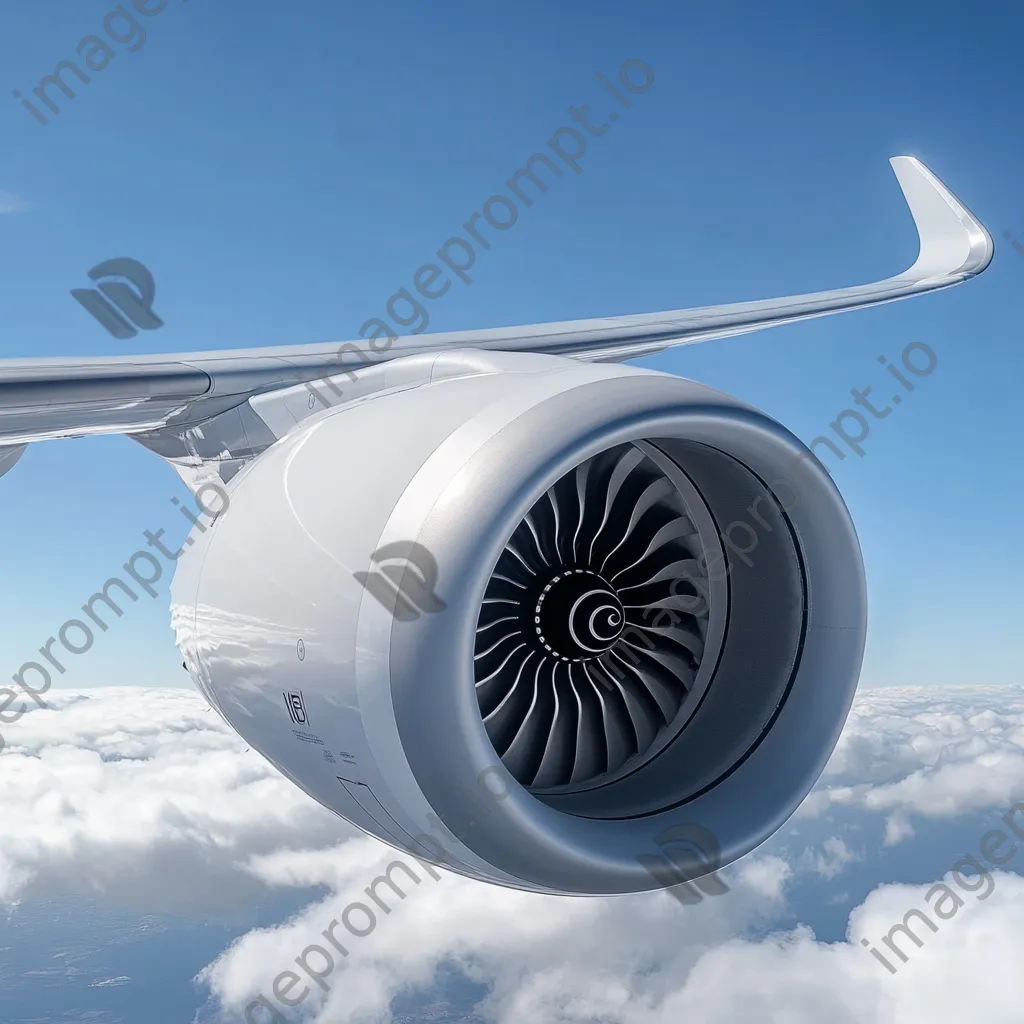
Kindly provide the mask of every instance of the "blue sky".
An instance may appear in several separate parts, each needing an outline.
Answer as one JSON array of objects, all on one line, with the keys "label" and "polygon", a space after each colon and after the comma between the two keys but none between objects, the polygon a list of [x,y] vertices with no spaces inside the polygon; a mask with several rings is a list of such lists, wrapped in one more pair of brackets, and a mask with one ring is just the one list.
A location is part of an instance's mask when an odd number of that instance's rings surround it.
[{"label": "blue sky", "polygon": [[[562,176],[478,261],[472,286],[457,285],[431,306],[430,330],[453,330],[701,305],[858,283],[905,269],[916,253],[913,226],[887,159],[901,152],[921,157],[986,224],[997,240],[997,259],[981,279],[937,296],[659,355],[644,364],[707,382],[764,409],[809,442],[852,402],[849,389],[886,385],[878,354],[894,362],[908,341],[925,341],[939,357],[936,369],[888,418],[873,425],[863,456],[832,466],[861,534],[869,580],[870,636],[863,685],[1014,682],[1021,612],[1018,384],[1023,366],[1017,340],[1024,261],[1002,238],[1003,229],[1023,238],[1020,43],[1024,12],[1003,4],[987,9],[908,2],[849,9],[791,2],[756,11],[751,5],[593,4],[562,8],[529,0],[500,8],[467,3],[343,5],[175,0],[145,23],[145,45],[112,44],[117,56],[46,127],[8,94],[27,93],[87,35],[102,31],[108,0],[57,0],[5,7],[0,62],[7,80],[0,186],[21,208],[0,216],[0,355],[14,357],[169,351],[349,339],[476,209],[585,102],[599,119],[616,107],[594,74],[614,80],[623,61],[639,57],[654,70],[655,82],[581,158],[582,174]],[[0,484],[5,583],[0,590],[0,653],[15,671],[143,542],[142,531],[166,528],[172,542],[188,529],[169,499],[185,492],[168,466],[123,437],[38,444]],[[69,687],[101,684],[188,685],[169,628],[165,580],[159,597],[132,607],[63,678]],[[69,295],[96,262],[117,256],[137,257],[154,272],[162,329],[119,342],[106,334]]]}]

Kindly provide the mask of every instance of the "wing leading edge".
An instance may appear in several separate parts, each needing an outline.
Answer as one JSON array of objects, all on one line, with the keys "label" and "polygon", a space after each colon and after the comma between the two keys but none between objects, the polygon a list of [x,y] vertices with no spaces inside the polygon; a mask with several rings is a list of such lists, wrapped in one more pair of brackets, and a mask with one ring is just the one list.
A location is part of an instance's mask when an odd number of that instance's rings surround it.
[{"label": "wing leading edge", "polygon": [[410,355],[460,349],[536,352],[596,361],[621,361],[651,354],[673,346],[696,343],[907,298],[955,285],[982,273],[991,261],[995,247],[988,231],[927,167],[913,157],[899,156],[890,160],[917,228],[920,246],[917,261],[905,272],[875,283],[780,298],[637,315],[405,337],[389,350],[377,353],[366,341],[149,356],[102,357],[73,360],[52,359],[0,360],[0,476],[18,459],[16,447],[32,441],[94,433],[151,433],[166,427],[179,431],[241,404],[253,395]]}]

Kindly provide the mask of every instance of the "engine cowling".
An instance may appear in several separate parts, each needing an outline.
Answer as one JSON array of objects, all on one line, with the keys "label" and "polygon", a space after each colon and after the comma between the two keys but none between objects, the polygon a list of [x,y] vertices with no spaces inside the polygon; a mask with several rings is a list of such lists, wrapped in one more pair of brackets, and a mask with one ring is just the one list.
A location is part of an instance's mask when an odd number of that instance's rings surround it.
[{"label": "engine cowling", "polygon": [[652,371],[543,356],[467,356],[463,373],[440,379],[429,370],[391,389],[313,416],[237,474],[215,526],[190,537],[171,590],[179,646],[198,687],[237,731],[315,799],[386,842],[473,877],[536,891],[581,894],[633,893],[666,884],[650,859],[677,839],[701,848],[706,871],[733,861],[763,842],[794,812],[825,766],[847,717],[859,675],[867,624],[861,552],[847,510],[826,471],[791,433],[757,410],[695,382]]}]

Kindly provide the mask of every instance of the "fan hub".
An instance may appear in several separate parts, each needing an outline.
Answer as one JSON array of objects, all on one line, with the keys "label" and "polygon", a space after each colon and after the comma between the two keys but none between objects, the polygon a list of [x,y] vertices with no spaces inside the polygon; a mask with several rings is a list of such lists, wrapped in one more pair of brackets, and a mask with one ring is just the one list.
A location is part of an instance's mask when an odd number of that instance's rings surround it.
[{"label": "fan hub", "polygon": [[584,569],[575,568],[564,570],[552,578],[539,595],[533,617],[535,633],[544,650],[563,661],[584,661],[599,657],[615,645],[625,627],[625,612],[621,601],[612,586],[598,574]]}]

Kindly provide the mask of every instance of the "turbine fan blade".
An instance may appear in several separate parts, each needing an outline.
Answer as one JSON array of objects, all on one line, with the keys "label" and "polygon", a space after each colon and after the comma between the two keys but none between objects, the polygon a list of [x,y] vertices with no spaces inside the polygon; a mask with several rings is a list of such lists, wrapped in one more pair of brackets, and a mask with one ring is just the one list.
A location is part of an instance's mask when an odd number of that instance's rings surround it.
[{"label": "turbine fan blade", "polygon": [[478,699],[486,731],[506,767],[523,786],[550,792],[590,785],[624,769],[648,751],[677,718],[692,689],[705,647],[709,601],[692,595],[703,578],[699,570],[700,537],[676,483],[642,446],[628,442],[588,459],[563,476],[542,495],[512,533],[487,586],[477,625],[475,659]]}]

